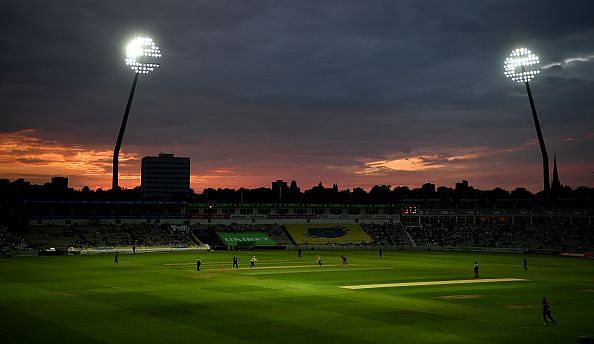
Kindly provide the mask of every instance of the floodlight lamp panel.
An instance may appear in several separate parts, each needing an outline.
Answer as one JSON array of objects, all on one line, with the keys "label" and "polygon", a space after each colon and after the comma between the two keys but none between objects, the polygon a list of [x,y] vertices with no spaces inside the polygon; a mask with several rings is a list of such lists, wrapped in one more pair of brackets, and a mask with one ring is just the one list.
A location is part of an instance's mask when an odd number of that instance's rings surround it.
[{"label": "floodlight lamp panel", "polygon": [[540,62],[538,57],[529,50],[525,48],[519,48],[511,52],[508,58],[506,58],[504,65],[504,72],[505,76],[519,83],[526,83],[532,80],[541,71],[536,67]]},{"label": "floodlight lamp panel", "polygon": [[143,74],[147,74],[159,67],[158,59],[161,57],[161,53],[160,49],[150,37],[137,37],[128,44],[126,51],[126,55],[125,62],[131,69],[137,73]]}]

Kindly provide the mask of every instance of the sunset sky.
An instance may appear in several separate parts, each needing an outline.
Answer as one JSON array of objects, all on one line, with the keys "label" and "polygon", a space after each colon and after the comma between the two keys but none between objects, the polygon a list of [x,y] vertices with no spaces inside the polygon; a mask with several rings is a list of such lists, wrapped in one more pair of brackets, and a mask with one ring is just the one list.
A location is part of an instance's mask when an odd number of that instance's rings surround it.
[{"label": "sunset sky", "polygon": [[133,187],[140,184],[140,158],[164,152],[191,157],[191,185],[197,192],[207,187],[269,187],[273,179],[296,180],[303,189],[321,182],[328,186],[335,182],[342,188],[380,184],[418,186],[426,182],[449,186],[465,178],[478,189],[526,187],[534,192],[542,188],[541,158],[525,88],[504,77],[502,63],[511,50],[525,46],[541,57],[542,72],[531,84],[552,166],[553,154],[557,154],[561,183],[571,186],[594,186],[594,4],[591,0],[469,1],[369,1],[347,0],[325,1],[64,1],[3,0],[0,4],[0,178],[23,178],[40,184],[57,175],[69,177],[71,187],[109,188],[111,184],[111,157],[134,73],[124,64],[124,50],[128,40],[139,34],[149,34],[164,53],[159,70],[140,78],[120,156],[120,186]]}]

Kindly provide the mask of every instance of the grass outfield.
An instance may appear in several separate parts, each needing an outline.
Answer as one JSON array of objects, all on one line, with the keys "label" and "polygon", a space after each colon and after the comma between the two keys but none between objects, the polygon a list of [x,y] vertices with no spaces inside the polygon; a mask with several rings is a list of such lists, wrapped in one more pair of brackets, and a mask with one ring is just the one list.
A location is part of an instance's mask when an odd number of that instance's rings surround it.
[{"label": "grass outfield", "polygon": [[[203,263],[201,272],[195,272],[196,253],[175,253],[120,255],[120,265],[112,264],[113,255],[54,257],[26,257],[0,260],[0,343],[179,343],[488,343],[575,343],[577,333],[594,335],[594,261],[575,258],[529,256],[529,272],[523,272],[521,255],[429,252],[386,252],[381,260],[375,251],[308,251],[299,259],[294,251],[258,251],[254,252],[238,252],[240,271],[231,271],[231,252],[200,253]],[[475,256],[479,260],[482,278],[513,278],[527,281],[430,285],[403,285],[351,290],[340,287],[395,283],[462,280],[471,278]],[[544,326],[540,312],[541,296],[547,296],[559,326]],[[246,269],[252,253],[258,257],[256,270]],[[349,256],[349,266],[343,267],[340,262],[340,254]],[[326,264],[318,268],[314,258],[319,253]]]}]

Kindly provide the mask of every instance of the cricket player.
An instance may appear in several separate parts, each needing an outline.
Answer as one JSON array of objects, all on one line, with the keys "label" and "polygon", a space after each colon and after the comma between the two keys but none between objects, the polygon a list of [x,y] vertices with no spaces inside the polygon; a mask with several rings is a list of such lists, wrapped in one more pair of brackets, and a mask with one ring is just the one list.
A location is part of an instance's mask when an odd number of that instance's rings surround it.
[{"label": "cricket player", "polygon": [[553,323],[554,325],[558,325],[557,324],[556,320],[552,317],[550,306],[545,296],[542,299],[542,315],[544,320],[544,324],[547,325],[548,325],[548,320],[546,319],[550,319]]}]

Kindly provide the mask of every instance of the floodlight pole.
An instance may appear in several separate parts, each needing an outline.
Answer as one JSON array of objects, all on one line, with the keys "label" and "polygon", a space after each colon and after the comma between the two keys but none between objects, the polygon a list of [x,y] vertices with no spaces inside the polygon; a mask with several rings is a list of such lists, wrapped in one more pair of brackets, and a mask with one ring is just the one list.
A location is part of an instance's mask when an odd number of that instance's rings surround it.
[{"label": "floodlight pole", "polygon": [[529,99],[533,117],[534,122],[539,142],[541,152],[542,156],[543,168],[543,185],[545,194],[548,196],[550,192],[549,173],[549,169],[548,156],[546,148],[540,126],[534,102],[529,84],[529,82],[525,82],[525,84]]},{"label": "floodlight pole", "polygon": [[139,75],[138,71],[135,75],[130,93],[127,104],[122,121],[116,144],[114,149],[113,160],[112,186],[113,191],[119,191],[118,178],[118,163],[119,153],[128,118],[133,98]]}]

